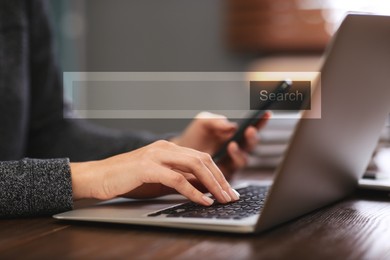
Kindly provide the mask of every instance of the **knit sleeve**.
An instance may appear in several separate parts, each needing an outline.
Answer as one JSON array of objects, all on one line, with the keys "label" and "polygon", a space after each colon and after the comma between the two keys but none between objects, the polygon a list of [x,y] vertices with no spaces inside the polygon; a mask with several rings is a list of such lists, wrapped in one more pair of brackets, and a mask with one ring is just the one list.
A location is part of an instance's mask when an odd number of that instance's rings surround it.
[{"label": "knit sleeve", "polygon": [[68,159],[58,159],[42,160],[25,158],[19,161],[10,161],[0,162],[0,218],[47,215],[72,209],[73,205],[72,196],[72,188],[69,161]]}]

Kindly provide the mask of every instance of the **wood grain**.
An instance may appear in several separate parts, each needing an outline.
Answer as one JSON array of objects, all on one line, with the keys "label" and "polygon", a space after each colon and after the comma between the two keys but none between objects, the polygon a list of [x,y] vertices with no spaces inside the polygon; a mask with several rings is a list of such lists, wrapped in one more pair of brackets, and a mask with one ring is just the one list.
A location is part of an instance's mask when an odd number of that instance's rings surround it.
[{"label": "wood grain", "polygon": [[276,259],[284,258],[295,259],[315,258],[320,259],[390,259],[390,200],[383,196],[370,196],[358,194],[353,197],[307,215],[264,233],[253,235],[240,235],[180,230],[109,224],[76,223],[58,222],[49,218],[40,218],[28,220],[9,220],[0,222],[1,240],[0,257],[10,259],[23,257],[34,258],[111,258],[156,259]]},{"label": "wood grain", "polygon": [[[291,259],[390,259],[390,199],[388,194],[368,192],[358,192],[349,198],[322,209],[316,211],[266,232],[258,234],[248,235],[230,234],[124,225],[80,222],[66,222],[54,220],[50,217],[25,219],[0,220],[0,259],[17,259],[21,258],[38,259],[67,259],[71,258],[84,259],[126,258],[133,259],[276,259],[284,258]],[[257,169],[248,170],[236,176],[235,180],[272,179],[272,171],[264,171],[260,176]],[[75,203],[76,209],[97,202],[88,200]]]},{"label": "wood grain", "polygon": [[59,231],[67,227],[68,225],[60,224],[53,219],[45,217],[47,218],[18,219],[14,220],[0,220],[0,252],[8,248],[17,248],[29,242]]}]

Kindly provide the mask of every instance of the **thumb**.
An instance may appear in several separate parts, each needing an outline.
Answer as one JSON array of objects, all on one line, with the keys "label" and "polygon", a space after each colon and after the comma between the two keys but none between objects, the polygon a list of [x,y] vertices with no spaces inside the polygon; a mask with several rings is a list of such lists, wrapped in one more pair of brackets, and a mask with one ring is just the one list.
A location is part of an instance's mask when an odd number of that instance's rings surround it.
[{"label": "thumb", "polygon": [[225,116],[208,112],[202,112],[196,116],[197,119],[202,122],[203,125],[207,128],[214,131],[229,132],[236,129],[237,125],[233,122],[230,122]]}]

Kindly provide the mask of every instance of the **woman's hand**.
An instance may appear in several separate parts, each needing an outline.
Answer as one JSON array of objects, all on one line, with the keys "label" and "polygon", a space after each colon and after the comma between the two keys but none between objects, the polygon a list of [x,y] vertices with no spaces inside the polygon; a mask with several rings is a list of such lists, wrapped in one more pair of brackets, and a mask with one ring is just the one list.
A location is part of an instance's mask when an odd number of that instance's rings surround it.
[{"label": "woman's hand", "polygon": [[119,196],[127,196],[135,198],[155,197],[172,193],[177,191],[194,202],[207,206],[212,204],[213,200],[204,195],[199,189],[205,191],[203,188],[207,189],[220,203],[226,203],[240,199],[238,193],[233,190],[218,167],[217,167],[208,153],[200,152],[193,149],[182,147],[170,142],[164,141],[158,141],[149,145],[131,152],[118,155],[100,161],[96,161],[81,163],[71,163],[71,167],[73,194],[74,199],[86,198],[109,199]]},{"label": "woman's hand", "polygon": [[[202,112],[197,116],[180,136],[172,139],[173,142],[181,146],[188,147],[213,155],[228,139],[232,137],[237,128],[236,124],[227,120],[224,116],[213,114],[206,112]],[[231,142],[228,146],[227,150],[229,155],[226,159],[217,164],[228,179],[229,179],[232,173],[247,165],[248,152],[252,151],[258,143],[257,135],[257,131],[262,128],[270,117],[271,113],[266,113],[255,127],[248,127],[244,134],[245,140],[245,144],[242,148],[235,142]]]}]

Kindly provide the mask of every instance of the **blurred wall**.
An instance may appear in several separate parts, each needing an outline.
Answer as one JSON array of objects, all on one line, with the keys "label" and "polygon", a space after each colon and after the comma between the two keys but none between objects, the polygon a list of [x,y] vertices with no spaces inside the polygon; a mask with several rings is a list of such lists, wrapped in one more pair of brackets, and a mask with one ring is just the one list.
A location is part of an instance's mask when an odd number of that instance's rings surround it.
[{"label": "blurred wall", "polygon": [[[67,63],[64,71],[244,71],[255,57],[232,53],[226,48],[225,37],[225,0],[162,0],[70,0],[68,10],[82,14],[82,32],[73,38],[77,43],[74,51],[83,57],[80,63]],[[155,132],[174,131],[180,129],[187,124],[189,120],[117,120],[112,119],[108,120],[92,120],[98,123],[112,127],[127,129],[148,129]],[[75,30],[79,30],[80,21],[76,21],[73,25]],[[84,51],[81,55],[78,47]]]},{"label": "blurred wall", "polygon": [[162,1],[154,0],[88,0],[86,4],[87,43],[87,65],[89,70],[100,71],[229,71],[244,70],[249,58],[230,53],[226,48],[225,39],[224,6],[225,0],[166,0]]}]

